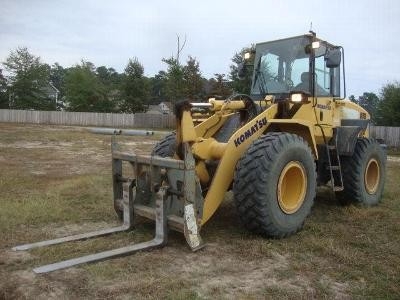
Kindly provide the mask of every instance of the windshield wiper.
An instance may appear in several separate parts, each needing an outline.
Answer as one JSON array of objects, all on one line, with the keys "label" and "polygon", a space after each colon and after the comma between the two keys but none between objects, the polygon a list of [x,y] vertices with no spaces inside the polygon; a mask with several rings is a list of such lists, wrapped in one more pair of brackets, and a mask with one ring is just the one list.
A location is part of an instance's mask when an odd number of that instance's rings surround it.
[{"label": "windshield wiper", "polygon": [[[256,73],[254,78],[253,87],[254,89],[255,84],[258,83],[258,88],[261,93],[263,93],[262,94],[264,98],[268,91],[267,90],[265,78],[264,74],[260,70],[261,60],[261,56],[257,64]],[[260,80],[261,81],[258,81],[259,75],[261,75]]]},{"label": "windshield wiper", "polygon": [[261,79],[258,85],[258,87],[261,93],[264,98],[267,93],[267,89],[266,82],[265,78],[264,73],[259,71],[260,75],[261,75],[260,78]]}]

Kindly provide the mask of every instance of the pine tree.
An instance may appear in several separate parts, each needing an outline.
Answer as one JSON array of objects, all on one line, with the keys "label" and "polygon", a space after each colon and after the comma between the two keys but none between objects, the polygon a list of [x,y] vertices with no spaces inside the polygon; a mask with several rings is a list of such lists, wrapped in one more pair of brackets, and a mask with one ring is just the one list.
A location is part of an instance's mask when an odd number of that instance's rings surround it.
[{"label": "pine tree", "polygon": [[185,95],[188,99],[192,101],[196,99],[200,99],[203,97],[204,93],[202,78],[200,70],[199,63],[195,58],[189,56],[186,64],[183,68],[183,76]]},{"label": "pine tree", "polygon": [[121,91],[121,102],[120,107],[121,111],[129,113],[143,112],[146,111],[149,99],[150,99],[150,88],[149,81],[144,75],[144,69],[142,65],[137,58],[132,58],[134,59],[129,59],[128,63],[125,69],[124,76],[122,80]]}]

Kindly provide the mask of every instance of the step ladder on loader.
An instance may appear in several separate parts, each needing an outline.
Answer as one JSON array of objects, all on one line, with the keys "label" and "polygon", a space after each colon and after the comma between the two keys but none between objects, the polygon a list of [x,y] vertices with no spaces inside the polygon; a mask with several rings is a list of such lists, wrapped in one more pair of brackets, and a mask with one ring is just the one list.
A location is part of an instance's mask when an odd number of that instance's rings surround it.
[{"label": "step ladder on loader", "polygon": [[[203,200],[200,186],[195,175],[195,163],[188,144],[183,145],[185,160],[180,160],[155,156],[140,156],[120,151],[114,133],[111,144],[114,206],[123,222],[120,226],[102,230],[58,238],[14,247],[13,250],[18,251],[104,236],[133,229],[134,216],[137,215],[155,220],[155,234],[152,240],[115,249],[88,255],[50,264],[33,269],[34,273],[45,273],[87,263],[128,255],[141,250],[145,250],[165,246],[167,242],[168,228],[183,232],[190,248],[195,251],[205,246],[199,234],[201,222],[199,216],[202,209]],[[127,162],[133,169],[134,178],[123,177],[123,162]]]}]

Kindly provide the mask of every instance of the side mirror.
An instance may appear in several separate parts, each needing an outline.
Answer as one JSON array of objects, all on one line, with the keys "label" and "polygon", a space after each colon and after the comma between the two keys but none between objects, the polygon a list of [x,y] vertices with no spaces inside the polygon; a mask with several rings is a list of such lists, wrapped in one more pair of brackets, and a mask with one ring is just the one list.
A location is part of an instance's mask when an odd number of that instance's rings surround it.
[{"label": "side mirror", "polygon": [[238,75],[239,79],[244,79],[246,75],[247,72],[245,63],[243,62],[238,65]]},{"label": "side mirror", "polygon": [[341,60],[341,53],[340,48],[336,48],[334,49],[327,49],[326,53],[324,57],[326,63],[326,67],[329,68],[335,68],[339,66],[340,66]]}]

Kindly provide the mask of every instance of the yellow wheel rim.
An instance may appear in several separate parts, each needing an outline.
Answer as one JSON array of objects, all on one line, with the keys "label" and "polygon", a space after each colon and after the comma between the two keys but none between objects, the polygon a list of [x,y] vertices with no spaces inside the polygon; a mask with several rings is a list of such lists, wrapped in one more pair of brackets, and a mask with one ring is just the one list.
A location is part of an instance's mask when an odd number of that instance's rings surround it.
[{"label": "yellow wheel rim", "polygon": [[290,161],[285,167],[282,171],[279,178],[277,191],[278,195],[278,202],[281,209],[287,214],[292,214],[296,212],[301,206],[304,201],[306,192],[307,184],[307,178],[305,170],[303,166],[299,162],[295,161]]},{"label": "yellow wheel rim", "polygon": [[378,163],[376,159],[370,159],[365,170],[364,178],[364,182],[366,190],[368,194],[375,194],[378,188],[378,187],[380,180],[380,168]]}]

